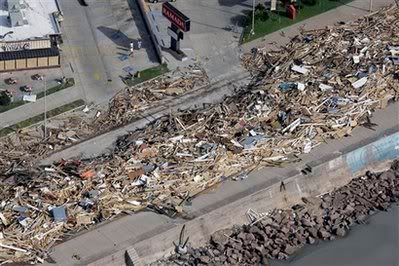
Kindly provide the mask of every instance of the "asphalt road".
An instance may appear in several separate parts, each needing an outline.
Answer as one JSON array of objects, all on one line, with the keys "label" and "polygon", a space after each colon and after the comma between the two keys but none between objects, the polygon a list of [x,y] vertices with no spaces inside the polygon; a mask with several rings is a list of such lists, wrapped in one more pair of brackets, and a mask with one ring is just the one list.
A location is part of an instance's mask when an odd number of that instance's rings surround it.
[{"label": "asphalt road", "polygon": [[84,91],[85,97],[88,101],[93,101],[99,99],[104,100],[114,92],[107,87],[107,77],[109,76],[109,72],[105,65],[97,45],[93,30],[88,15],[88,7],[82,7],[78,1],[61,0],[60,3],[65,19],[62,25],[64,36],[63,54],[71,62],[73,70],[77,77],[78,83]]},{"label": "asphalt road", "polygon": [[[120,77],[128,73],[123,68],[130,67],[132,72],[148,68],[158,64],[157,60],[141,17],[138,11],[138,7],[132,1],[120,0],[86,0],[88,7],[80,5],[78,1],[59,0],[65,17],[63,25],[65,43],[63,47],[63,52],[66,58],[71,61],[74,71],[79,81],[88,102],[102,103],[110,99],[114,94],[125,86],[122,82]],[[130,42],[137,43],[138,40],[142,40],[143,48],[135,52],[133,57],[128,57]]]}]

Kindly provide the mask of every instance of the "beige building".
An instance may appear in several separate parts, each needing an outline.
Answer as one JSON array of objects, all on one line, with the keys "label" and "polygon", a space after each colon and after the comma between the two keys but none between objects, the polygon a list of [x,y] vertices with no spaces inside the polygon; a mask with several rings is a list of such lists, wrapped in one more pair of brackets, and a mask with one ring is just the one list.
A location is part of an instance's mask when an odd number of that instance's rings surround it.
[{"label": "beige building", "polygon": [[60,56],[57,44],[60,40],[59,19],[62,18],[62,12],[60,11],[56,0],[0,0],[0,72],[6,72],[29,69],[59,67],[60,65]]}]

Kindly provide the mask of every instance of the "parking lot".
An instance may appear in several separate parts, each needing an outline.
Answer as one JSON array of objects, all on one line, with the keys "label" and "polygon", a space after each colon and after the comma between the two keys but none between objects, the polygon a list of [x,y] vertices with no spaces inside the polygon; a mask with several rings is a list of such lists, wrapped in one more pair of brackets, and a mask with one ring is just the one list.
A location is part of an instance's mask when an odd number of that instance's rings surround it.
[{"label": "parking lot", "polygon": [[[13,96],[14,101],[22,100],[23,96],[27,94],[37,94],[45,90],[45,84],[44,80],[35,80],[34,75],[38,74],[43,76],[44,79],[46,79],[46,85],[47,89],[55,86],[58,84],[57,80],[61,79],[63,75],[62,69],[56,68],[55,69],[35,70],[20,71],[12,72],[0,73],[0,86],[1,90],[8,90]],[[25,93],[21,87],[28,86],[32,88],[32,92],[30,93],[25,91]],[[16,84],[7,84],[10,82],[7,82],[10,78],[18,80]]]}]

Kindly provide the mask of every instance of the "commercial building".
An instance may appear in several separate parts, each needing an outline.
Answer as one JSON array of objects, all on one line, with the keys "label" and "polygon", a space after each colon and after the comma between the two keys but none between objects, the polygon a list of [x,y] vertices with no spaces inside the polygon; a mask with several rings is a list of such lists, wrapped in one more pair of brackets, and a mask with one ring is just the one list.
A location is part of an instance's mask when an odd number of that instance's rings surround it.
[{"label": "commercial building", "polygon": [[0,0],[0,72],[6,72],[39,68],[60,67],[60,55],[58,47],[58,43],[61,39],[61,35],[59,23],[62,19],[62,14],[58,5],[57,0]]}]

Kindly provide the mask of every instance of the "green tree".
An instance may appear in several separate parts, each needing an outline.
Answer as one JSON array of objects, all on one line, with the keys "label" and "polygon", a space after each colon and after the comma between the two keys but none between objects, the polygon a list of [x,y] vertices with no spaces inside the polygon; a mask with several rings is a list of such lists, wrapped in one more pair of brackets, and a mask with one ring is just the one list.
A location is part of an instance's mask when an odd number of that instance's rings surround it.
[{"label": "green tree", "polygon": [[318,2],[318,0],[303,0],[302,3],[309,6],[313,6],[317,4]]},{"label": "green tree", "polygon": [[3,91],[1,92],[0,93],[0,105],[9,105],[11,102],[11,98]]},{"label": "green tree", "polygon": [[255,8],[255,20],[265,21],[269,18],[268,13],[264,5],[262,4],[258,4]]}]

